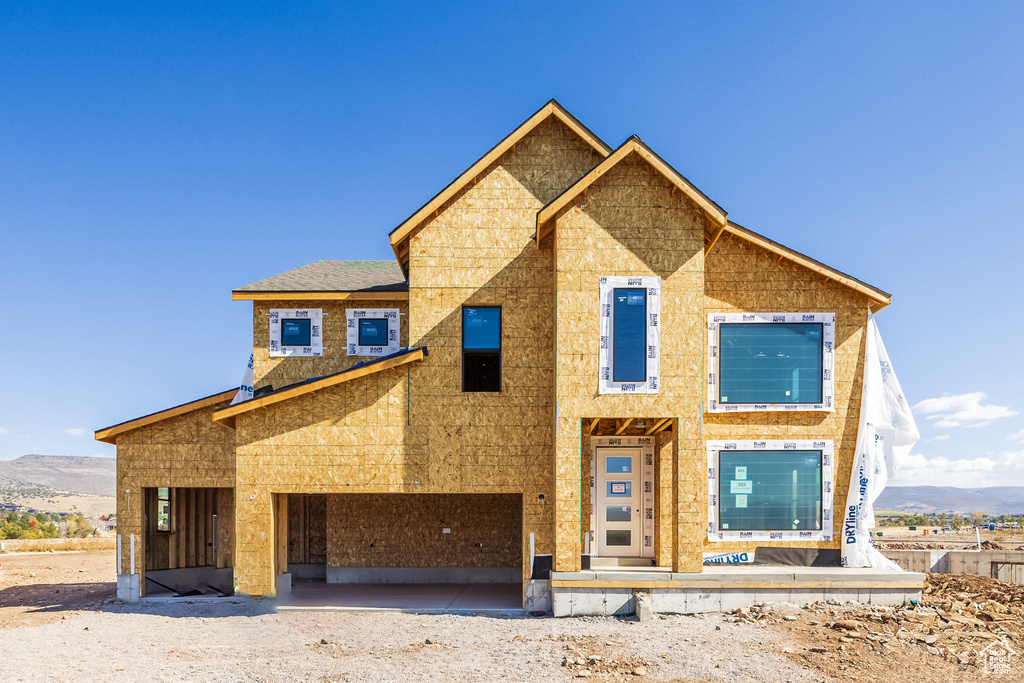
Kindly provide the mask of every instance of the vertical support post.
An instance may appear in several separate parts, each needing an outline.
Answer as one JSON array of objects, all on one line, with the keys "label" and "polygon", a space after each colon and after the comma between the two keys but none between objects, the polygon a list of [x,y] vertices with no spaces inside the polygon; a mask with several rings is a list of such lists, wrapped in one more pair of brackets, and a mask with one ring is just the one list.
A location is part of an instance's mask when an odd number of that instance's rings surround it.
[{"label": "vertical support post", "polygon": [[122,538],[121,534],[117,534],[116,539],[116,544],[117,548],[116,552],[117,556],[117,574],[121,574],[123,567],[122,544]]},{"label": "vertical support post", "polygon": [[133,532],[130,536],[130,569],[129,574],[136,574],[135,569],[136,563],[135,559],[136,555],[135,546],[135,535]]}]

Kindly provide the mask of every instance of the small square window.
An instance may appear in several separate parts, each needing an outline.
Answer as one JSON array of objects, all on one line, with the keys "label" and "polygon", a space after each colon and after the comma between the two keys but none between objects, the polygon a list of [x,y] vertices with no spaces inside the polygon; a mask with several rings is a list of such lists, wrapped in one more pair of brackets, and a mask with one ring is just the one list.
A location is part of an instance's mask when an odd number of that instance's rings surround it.
[{"label": "small square window", "polygon": [[308,319],[282,319],[281,324],[281,346],[310,346],[311,334],[311,321]]},{"label": "small square window", "polygon": [[373,347],[388,346],[388,321],[382,318],[358,319],[358,346]]}]

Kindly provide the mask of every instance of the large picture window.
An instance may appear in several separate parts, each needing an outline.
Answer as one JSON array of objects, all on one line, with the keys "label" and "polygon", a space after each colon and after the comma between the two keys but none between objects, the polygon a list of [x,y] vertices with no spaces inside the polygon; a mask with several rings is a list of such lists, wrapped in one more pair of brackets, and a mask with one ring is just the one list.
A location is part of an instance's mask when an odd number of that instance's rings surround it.
[{"label": "large picture window", "polygon": [[708,412],[775,410],[833,410],[833,381],[834,313],[791,314],[710,314],[708,356],[710,368],[708,376]]},{"label": "large picture window", "polygon": [[709,538],[716,541],[733,540],[832,540],[833,441],[818,441],[717,441],[708,443]]},{"label": "large picture window", "polygon": [[660,356],[660,305],[661,277],[651,276],[628,277],[622,276],[602,276],[599,281],[601,307],[600,316],[599,365],[599,394],[656,394],[659,390]]},{"label": "large picture window", "polygon": [[480,307],[467,306],[462,309],[463,315],[463,392],[501,392],[501,308],[496,306]]}]

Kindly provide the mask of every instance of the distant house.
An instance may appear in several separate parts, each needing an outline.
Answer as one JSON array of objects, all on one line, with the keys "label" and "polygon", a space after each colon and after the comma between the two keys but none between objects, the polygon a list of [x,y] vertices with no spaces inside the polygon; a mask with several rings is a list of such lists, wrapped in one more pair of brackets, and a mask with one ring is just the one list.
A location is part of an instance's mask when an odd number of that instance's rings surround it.
[{"label": "distant house", "polygon": [[[120,574],[208,567],[227,571],[242,594],[275,595],[279,577],[289,573],[329,581],[521,581],[532,576],[531,552],[551,556],[556,574],[604,564],[646,564],[667,572],[701,573],[705,552],[749,553],[759,546],[838,549],[841,515],[834,502],[845,500],[854,456],[868,315],[890,304],[889,294],[728,220],[726,212],[636,136],[613,149],[552,100],[389,233],[393,261],[318,261],[233,290],[234,300],[253,302],[254,397],[232,405],[237,387],[95,432],[97,439],[117,445],[117,514],[122,542]],[[324,253],[357,256],[360,244],[325,244]],[[139,558],[132,568],[127,539],[133,534]]]}]

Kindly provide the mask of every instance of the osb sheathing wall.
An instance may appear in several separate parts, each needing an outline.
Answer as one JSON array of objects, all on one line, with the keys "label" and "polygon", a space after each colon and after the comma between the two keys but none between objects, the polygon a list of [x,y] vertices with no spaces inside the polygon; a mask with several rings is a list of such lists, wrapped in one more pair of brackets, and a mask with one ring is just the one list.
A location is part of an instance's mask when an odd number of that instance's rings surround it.
[{"label": "osb sheathing wall", "polygon": [[423,494],[414,496],[391,494],[341,494],[327,496],[327,566],[332,567],[518,567],[521,562],[521,496],[509,494]]},{"label": "osb sheathing wall", "polygon": [[[402,300],[363,300],[354,298],[343,300],[293,300],[283,299],[279,301],[258,300],[253,302],[254,387],[259,388],[269,384],[277,388],[298,382],[339,372],[373,358],[362,356],[347,356],[347,322],[346,309],[398,309],[401,315],[400,334],[400,345],[408,348],[408,303]],[[319,357],[269,357],[269,313],[271,309],[321,309],[323,313],[323,355]]]},{"label": "osb sheathing wall", "polygon": [[404,492],[425,492],[427,478],[426,431],[408,428],[408,367],[404,365],[238,415],[237,419],[235,575],[239,592],[254,595],[274,595],[274,537],[272,501],[273,493]]},{"label": "osb sheathing wall", "polygon": [[[786,412],[707,414],[704,421],[704,437],[709,440],[730,439],[830,439],[835,441],[835,489],[833,513],[834,542],[809,542],[705,543],[708,552],[750,550],[759,545],[773,545],[839,548],[843,506],[849,489],[860,413],[860,403],[863,374],[864,334],[866,328],[869,300],[853,290],[736,237],[721,238],[706,259],[706,312],[834,312],[836,316],[835,345],[835,412]],[[703,516],[706,522],[707,483],[704,478],[699,490]]]},{"label": "osb sheathing wall", "polygon": [[[118,531],[122,538],[122,554],[117,573],[141,572],[145,550],[142,532],[143,489],[151,487],[199,487],[232,488],[235,481],[235,432],[212,421],[212,411],[227,405],[227,401],[221,404],[194,411],[120,434],[116,438],[117,455],[116,462]],[[136,537],[136,565],[133,571],[130,566],[130,534]]]},{"label": "osb sheathing wall", "polygon": [[[537,553],[553,553],[551,522],[553,518],[551,459],[553,454],[553,264],[551,250],[538,250],[533,240],[536,212],[600,161],[600,156],[562,123],[551,117],[527,135],[444,206],[410,240],[410,344],[428,346],[431,355],[424,363],[411,365],[410,423],[429,430],[430,491],[524,494],[522,567],[528,577],[528,534],[534,533]],[[461,393],[461,310],[464,305],[502,306],[502,393]]]},{"label": "osb sheathing wall", "polygon": [[[703,498],[691,501],[686,488],[701,479],[705,466],[698,457],[704,450],[699,428],[702,396],[702,346],[703,236],[707,219],[701,209],[635,153],[608,171],[556,217],[554,246],[557,264],[557,373],[558,427],[554,465],[556,513],[554,524],[556,537],[555,570],[572,571],[580,569],[581,507],[581,419],[600,417],[634,418],[677,417],[678,536],[687,540],[699,526]],[[598,395],[599,357],[599,278],[603,276],[661,276],[661,383],[658,395]],[[678,571],[701,571],[701,548],[690,541],[679,543],[674,566]]]}]

